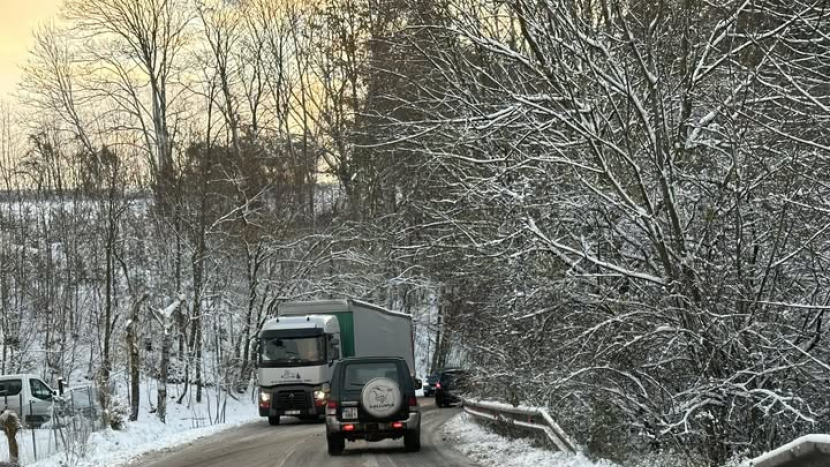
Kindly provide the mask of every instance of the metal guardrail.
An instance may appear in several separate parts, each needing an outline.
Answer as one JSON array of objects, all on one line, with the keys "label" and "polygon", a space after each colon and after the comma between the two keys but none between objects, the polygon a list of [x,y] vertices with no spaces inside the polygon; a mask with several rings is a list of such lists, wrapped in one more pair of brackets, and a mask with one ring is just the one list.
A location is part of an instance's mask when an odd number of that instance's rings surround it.
[{"label": "metal guardrail", "polygon": [[[562,452],[577,453],[576,446],[545,409],[521,406],[515,407],[507,404],[473,399],[462,399],[463,411],[474,417],[508,425],[544,432],[551,443]],[[779,448],[750,460],[746,467],[830,467],[830,435],[822,435],[814,434],[801,437]]]},{"label": "metal guardrail", "polygon": [[749,463],[749,467],[825,467],[830,466],[830,435],[808,435],[797,439],[775,450],[754,459]]},{"label": "metal guardrail", "polygon": [[571,453],[577,453],[577,447],[570,438],[552,418],[546,409],[540,408],[520,406],[516,407],[507,404],[473,399],[462,399],[462,405],[464,411],[474,417],[532,430],[543,431],[549,441],[561,451]]}]

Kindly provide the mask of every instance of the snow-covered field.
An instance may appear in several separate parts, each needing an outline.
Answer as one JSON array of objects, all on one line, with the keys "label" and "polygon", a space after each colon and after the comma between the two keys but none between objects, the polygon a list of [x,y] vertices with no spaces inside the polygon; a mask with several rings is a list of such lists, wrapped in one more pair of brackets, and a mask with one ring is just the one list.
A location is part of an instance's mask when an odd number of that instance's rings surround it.
[{"label": "snow-covered field", "polygon": [[[77,467],[121,466],[141,455],[150,451],[164,449],[192,441],[255,420],[259,418],[254,404],[247,396],[238,401],[229,398],[225,423],[210,424],[210,420],[203,418],[199,414],[205,415],[206,411],[195,411],[174,403],[168,407],[168,423],[162,424],[154,414],[143,413],[137,422],[127,424],[126,428],[120,431],[106,430],[93,433],[86,446],[86,458],[76,459],[68,464]],[[30,465],[34,467],[63,467],[64,455],[57,455]]]},{"label": "snow-covered field", "polygon": [[[202,403],[176,404],[174,399],[168,402],[167,424],[160,423],[156,413],[150,413],[149,399],[143,396],[139,421],[126,424],[124,429],[117,431],[108,429],[92,433],[86,443],[79,443],[69,452],[62,448],[62,443],[56,439],[58,432],[48,429],[24,430],[18,438],[21,449],[21,459],[24,465],[32,467],[114,467],[123,465],[147,452],[171,447],[192,441],[258,419],[257,407],[249,394],[242,394],[238,400],[227,398],[224,420],[218,423],[216,396],[215,391],[206,391],[206,397]],[[0,440],[0,460],[7,459],[8,452],[5,440]],[[38,461],[34,461],[32,434],[33,430],[37,439]]]},{"label": "snow-covered field", "polygon": [[[537,447],[528,441],[521,439],[508,438],[494,433],[477,424],[469,415],[462,413],[450,420],[444,427],[444,435],[454,447],[484,467],[622,467],[615,463],[603,460],[593,461],[581,454],[569,454],[561,452],[556,452]],[[640,463],[635,467],[664,467],[668,464],[656,463]]]}]

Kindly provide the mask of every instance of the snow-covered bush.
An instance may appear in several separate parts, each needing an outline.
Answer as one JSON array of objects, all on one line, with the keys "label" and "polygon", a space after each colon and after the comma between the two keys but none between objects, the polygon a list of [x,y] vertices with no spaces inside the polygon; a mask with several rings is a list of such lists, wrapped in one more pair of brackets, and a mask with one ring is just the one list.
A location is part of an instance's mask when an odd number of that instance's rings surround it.
[{"label": "snow-covered bush", "polygon": [[111,399],[110,406],[108,409],[108,418],[110,426],[113,430],[119,430],[123,429],[130,411],[128,404],[116,397]]}]

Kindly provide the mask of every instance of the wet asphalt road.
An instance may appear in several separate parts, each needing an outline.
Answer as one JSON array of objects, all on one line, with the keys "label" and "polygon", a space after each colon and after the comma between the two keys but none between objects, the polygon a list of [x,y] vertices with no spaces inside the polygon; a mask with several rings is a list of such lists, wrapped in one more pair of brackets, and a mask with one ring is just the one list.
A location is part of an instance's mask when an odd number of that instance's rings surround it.
[{"label": "wet asphalt road", "polygon": [[371,443],[361,442],[347,442],[345,452],[340,457],[331,457],[326,453],[325,428],[324,423],[306,423],[287,419],[279,426],[271,427],[265,419],[224,432],[218,435],[202,439],[176,449],[149,454],[133,463],[130,467],[463,467],[477,467],[477,465],[453,449],[442,437],[442,425],[460,411],[457,409],[436,409],[433,399],[419,399],[422,412],[422,450],[417,453],[404,452],[402,439]]}]

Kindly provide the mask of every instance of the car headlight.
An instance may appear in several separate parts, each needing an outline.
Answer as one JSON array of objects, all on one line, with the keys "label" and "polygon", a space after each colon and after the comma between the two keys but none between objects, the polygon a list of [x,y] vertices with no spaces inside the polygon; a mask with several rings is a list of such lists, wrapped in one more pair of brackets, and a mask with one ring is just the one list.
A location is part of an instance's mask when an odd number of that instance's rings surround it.
[{"label": "car headlight", "polygon": [[324,400],[327,398],[327,394],[325,391],[319,390],[315,390],[313,394],[315,399],[320,400]]}]

